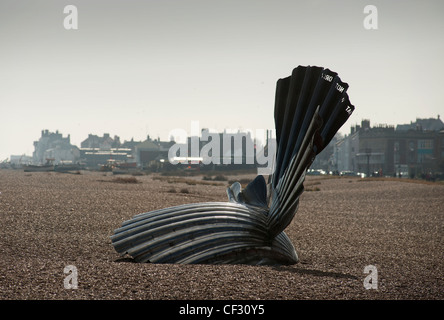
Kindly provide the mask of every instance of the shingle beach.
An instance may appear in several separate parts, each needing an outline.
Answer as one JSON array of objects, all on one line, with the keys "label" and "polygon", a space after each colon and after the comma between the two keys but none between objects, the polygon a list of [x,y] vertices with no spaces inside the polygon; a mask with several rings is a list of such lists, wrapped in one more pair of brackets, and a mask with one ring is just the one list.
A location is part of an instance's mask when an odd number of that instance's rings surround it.
[{"label": "shingle beach", "polygon": [[[82,171],[80,175],[51,172],[25,172],[18,170],[0,170],[0,296],[1,300],[42,299],[107,299],[182,300],[231,299],[235,300],[256,299],[272,300],[321,299],[415,299],[440,300],[444,298],[444,185],[440,183],[420,183],[391,179],[308,176],[305,183],[306,190],[301,197],[298,212],[286,231],[295,246],[301,262],[288,266],[202,265],[144,264],[134,263],[131,258],[118,255],[111,244],[110,235],[126,220],[139,213],[185,203],[212,201],[227,201],[226,191],[227,181],[206,183],[201,177],[164,177],[153,174],[118,180],[116,176],[108,173]],[[77,269],[78,289],[66,289],[66,266],[73,266]],[[366,278],[377,271],[377,288],[365,288]],[[241,177],[229,176],[230,181]]]}]

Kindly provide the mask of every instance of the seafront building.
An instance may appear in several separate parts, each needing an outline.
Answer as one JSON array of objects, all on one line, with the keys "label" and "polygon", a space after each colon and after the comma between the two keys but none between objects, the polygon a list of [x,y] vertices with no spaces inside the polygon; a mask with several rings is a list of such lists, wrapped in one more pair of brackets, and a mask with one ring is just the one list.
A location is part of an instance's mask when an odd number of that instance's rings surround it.
[{"label": "seafront building", "polygon": [[385,125],[370,126],[370,120],[362,120],[361,125],[352,126],[350,134],[336,142],[331,162],[338,171],[350,171],[363,173],[367,175],[376,175],[414,177],[418,177],[439,172],[444,172],[444,125],[439,116],[435,119],[418,119],[410,124],[393,126]]},{"label": "seafront building", "polygon": [[[317,157],[311,168],[333,173],[349,172],[370,176],[424,177],[431,174],[444,173],[444,124],[438,115],[438,118],[417,119],[409,124],[371,126],[370,120],[362,120],[360,125],[351,126],[350,133],[344,136],[336,135],[331,142]],[[11,156],[10,165],[16,167],[27,164],[41,165],[49,162],[55,165],[69,163],[81,163],[87,168],[95,170],[111,161],[122,163],[130,167],[163,169],[169,161],[169,149],[177,144],[173,141],[162,141],[149,136],[143,141],[127,141],[121,142],[119,137],[105,133],[101,136],[89,134],[79,148],[71,143],[69,134],[65,137],[57,131],[42,130],[40,139],[34,142],[34,151],[31,157],[23,155]],[[247,133],[241,132],[233,133],[229,140],[224,140],[227,133],[213,133],[209,141],[189,136],[184,147],[185,153],[185,163],[197,163],[190,160],[195,158],[197,151],[198,166],[208,162],[203,157],[210,157],[212,161],[208,168],[236,169],[257,167],[255,160],[257,150],[256,141]],[[207,145],[210,141],[213,147],[209,153]],[[270,137],[267,131],[265,151]],[[193,145],[197,146],[197,150],[193,150]],[[6,166],[3,160],[2,167]]]},{"label": "seafront building", "polygon": [[56,165],[61,163],[68,162],[76,162],[79,158],[80,155],[78,147],[70,143],[70,135],[63,137],[63,135],[57,131],[55,133],[48,130],[42,130],[41,136],[38,140],[34,142],[34,151],[32,156],[32,160],[33,164],[39,165],[44,164],[50,162]]}]

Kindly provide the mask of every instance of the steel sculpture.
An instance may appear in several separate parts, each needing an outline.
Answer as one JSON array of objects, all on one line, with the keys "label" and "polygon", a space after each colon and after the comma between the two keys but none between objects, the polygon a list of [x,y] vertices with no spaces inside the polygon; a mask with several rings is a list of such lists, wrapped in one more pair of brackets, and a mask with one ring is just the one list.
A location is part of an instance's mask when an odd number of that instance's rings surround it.
[{"label": "steel sculpture", "polygon": [[270,175],[267,183],[263,175],[258,175],[243,191],[239,182],[231,185],[227,190],[229,202],[217,202],[186,204],[140,214],[123,223],[121,227],[115,230],[111,238],[115,250],[122,255],[128,254],[137,262],[195,264],[293,264],[299,261],[294,247],[284,230],[291,222],[297,210],[305,176],[316,155],[320,153],[346,121],[354,109],[346,92],[348,87],[347,83],[342,82],[337,73],[325,68],[313,66],[297,66],[290,76],[277,81],[274,116],[275,120],[277,149],[274,174]]}]

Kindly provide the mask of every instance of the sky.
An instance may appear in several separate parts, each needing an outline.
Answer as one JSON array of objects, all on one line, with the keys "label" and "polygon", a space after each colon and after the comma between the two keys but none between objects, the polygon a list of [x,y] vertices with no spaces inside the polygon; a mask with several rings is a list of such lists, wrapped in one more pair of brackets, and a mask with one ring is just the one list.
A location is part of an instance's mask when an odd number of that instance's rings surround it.
[{"label": "sky", "polygon": [[[0,0],[0,161],[14,155],[33,155],[33,142],[40,138],[42,130],[59,131],[65,138],[69,133],[72,143],[78,146],[90,134],[119,136],[121,141],[134,139],[142,142],[148,136],[168,141],[173,130],[180,129],[190,132],[193,121],[198,121],[199,127],[221,132],[225,130],[258,130],[275,129],[273,116],[276,81],[291,74],[292,69],[300,65],[322,66],[337,72],[343,81],[349,84],[348,94],[356,110],[339,131],[347,135],[351,127],[368,118],[372,125],[409,123],[417,119],[444,116],[443,94],[444,74],[444,1],[357,0],[341,1],[226,0],[222,1],[204,0],[105,0],[38,0]],[[78,29],[65,29],[64,22],[70,13],[63,13],[67,4],[77,7]],[[363,22],[372,13],[363,11],[368,4],[377,8],[377,29],[367,29]]]}]

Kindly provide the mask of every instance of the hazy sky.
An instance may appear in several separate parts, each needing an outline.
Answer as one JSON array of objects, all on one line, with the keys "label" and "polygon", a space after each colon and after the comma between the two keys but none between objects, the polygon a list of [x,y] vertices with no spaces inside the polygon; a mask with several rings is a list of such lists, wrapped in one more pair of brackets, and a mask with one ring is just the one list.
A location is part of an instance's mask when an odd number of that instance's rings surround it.
[{"label": "hazy sky", "polygon": [[[105,1],[66,1],[62,0],[44,1],[0,0],[0,161],[14,154],[33,155],[33,141],[38,140],[43,129],[70,134],[72,143],[79,146],[89,133],[117,135],[123,140],[144,140],[146,135],[168,141],[172,129],[181,128],[190,132],[191,121],[199,121],[200,126],[221,131],[225,129],[274,129],[273,111],[276,80],[289,75],[294,67],[301,65],[315,65],[331,68],[350,86],[348,93],[356,110],[340,132],[348,133],[351,126],[369,118],[372,124],[392,124],[409,123],[417,118],[444,116],[443,94],[444,76],[444,1],[332,1],[187,0]],[[65,18],[64,7],[71,4],[78,8],[78,30],[65,30],[63,23]],[[364,7],[370,4],[376,6],[378,13],[378,30],[364,29]]]}]

